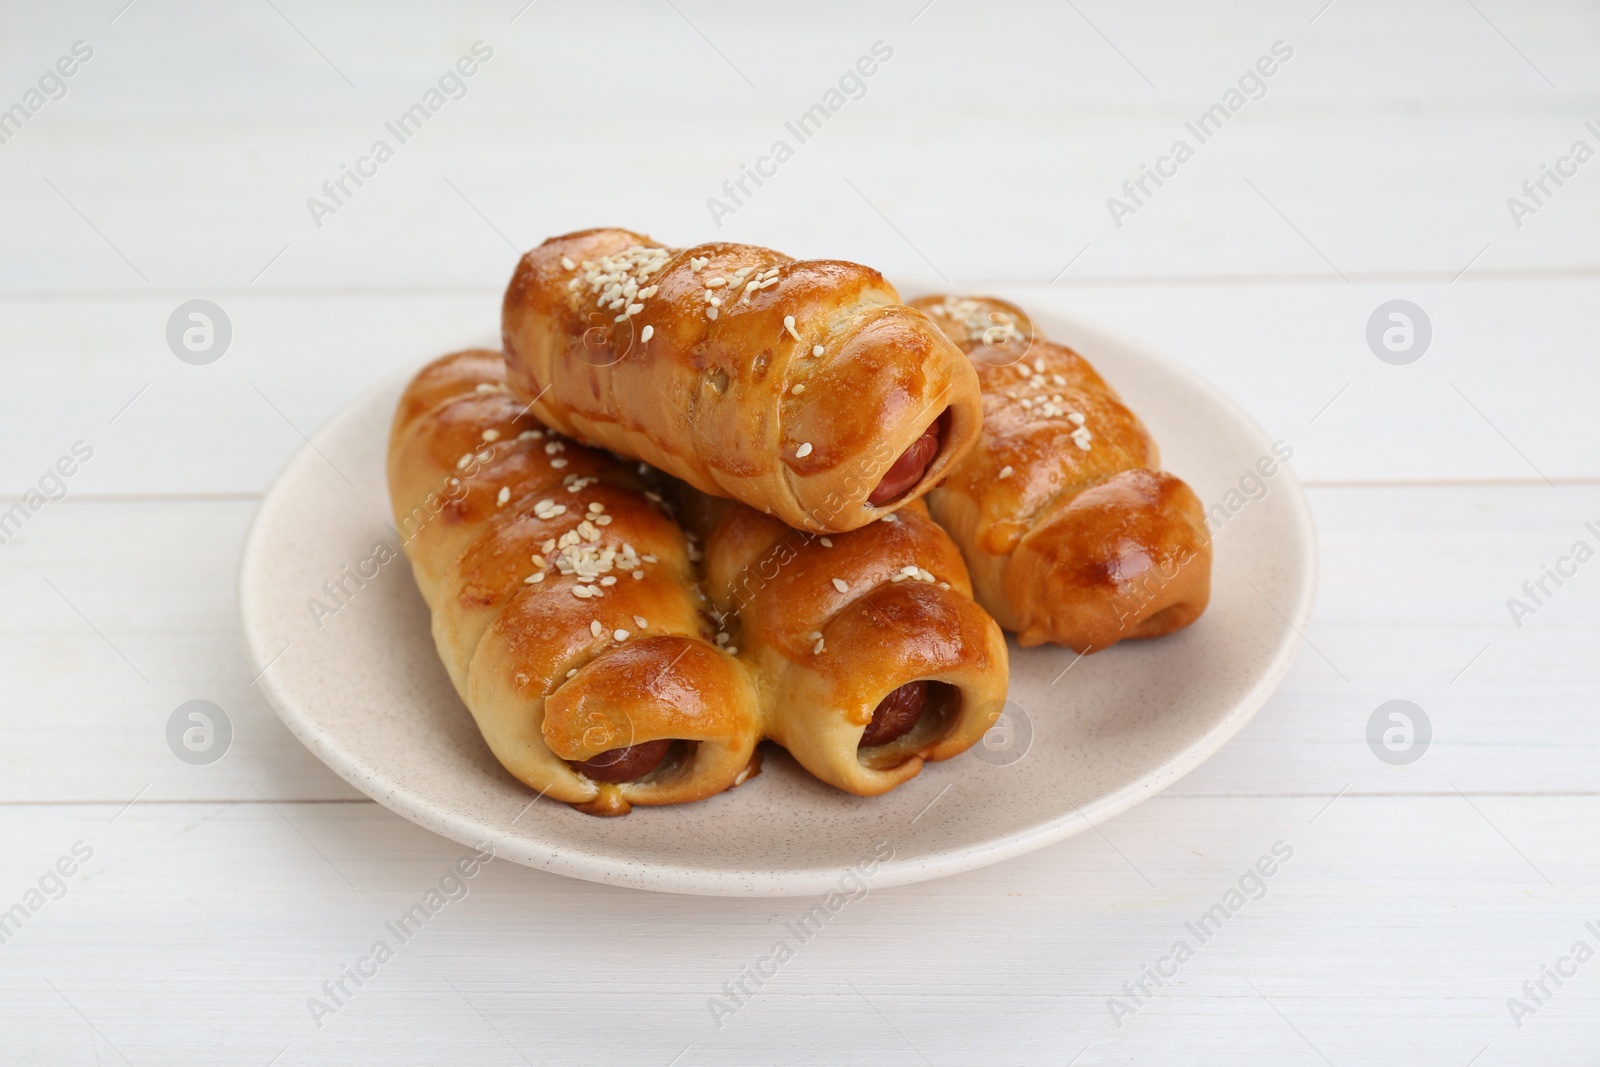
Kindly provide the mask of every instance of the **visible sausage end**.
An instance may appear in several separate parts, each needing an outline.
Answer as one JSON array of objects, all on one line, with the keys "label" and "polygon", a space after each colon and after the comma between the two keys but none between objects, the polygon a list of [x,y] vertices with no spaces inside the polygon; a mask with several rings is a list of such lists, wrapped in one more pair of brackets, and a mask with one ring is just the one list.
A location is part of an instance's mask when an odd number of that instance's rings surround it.
[{"label": "visible sausage end", "polygon": [[920,719],[927,705],[928,683],[918,679],[898,687],[881,700],[859,743],[859,747],[874,747],[898,739],[911,731]]},{"label": "visible sausage end", "polygon": [[569,761],[573,768],[593,781],[617,784],[633,781],[653,771],[666,757],[672,744],[672,739],[661,739],[603,752],[585,761]]},{"label": "visible sausage end", "polygon": [[868,498],[868,505],[880,507],[893,501],[907,492],[919,483],[941,449],[949,414],[948,409],[932,422],[923,432],[893,463]]}]

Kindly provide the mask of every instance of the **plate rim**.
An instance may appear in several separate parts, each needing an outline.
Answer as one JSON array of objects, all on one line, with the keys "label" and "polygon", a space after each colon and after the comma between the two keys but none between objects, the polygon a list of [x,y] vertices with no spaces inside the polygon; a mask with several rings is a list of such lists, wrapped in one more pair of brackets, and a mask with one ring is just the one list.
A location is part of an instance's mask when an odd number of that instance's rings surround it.
[{"label": "plate rim", "polygon": [[[417,373],[411,367],[379,381],[353,397],[310,435],[277,472],[260,499],[242,545],[236,587],[242,635],[257,687],[280,720],[313,755],[363,795],[425,829],[470,847],[489,846],[495,856],[555,874],[632,889],[703,896],[781,897],[823,894],[835,887],[843,870],[803,868],[786,871],[731,871],[576,853],[510,835],[507,828],[484,829],[472,816],[440,808],[388,778],[381,769],[357,766],[307,719],[269,670],[286,649],[274,652],[263,644],[252,571],[261,557],[265,518],[277,505],[289,478],[320,453],[315,447],[378,396]],[[1278,472],[1290,504],[1288,516],[1306,548],[1299,567],[1301,597],[1288,609],[1273,605],[1289,625],[1266,667],[1255,676],[1246,692],[1205,732],[1162,764],[1073,810],[1060,813],[1034,826],[961,847],[946,847],[916,858],[884,860],[872,879],[873,888],[886,888],[951,876],[1020,856],[1100,825],[1147,800],[1199,767],[1240,731],[1276,691],[1299,652],[1318,586],[1318,540],[1309,501],[1294,469],[1285,462]],[[1273,443],[1264,429],[1239,403],[1197,372],[1154,347],[1084,318],[1049,311],[1029,316],[1052,336],[1065,334],[1131,350],[1223,410],[1267,452]]]}]

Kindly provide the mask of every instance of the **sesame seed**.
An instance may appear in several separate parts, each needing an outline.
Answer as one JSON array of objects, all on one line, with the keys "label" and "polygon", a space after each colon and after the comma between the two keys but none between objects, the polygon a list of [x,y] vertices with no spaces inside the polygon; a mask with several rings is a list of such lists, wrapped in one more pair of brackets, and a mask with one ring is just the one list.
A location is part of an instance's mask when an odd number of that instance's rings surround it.
[{"label": "sesame seed", "polygon": [[830,537],[824,536],[819,539],[822,545],[827,548],[832,548],[834,545]]},{"label": "sesame seed", "polygon": [[563,268],[567,270],[573,270],[576,268],[576,264],[570,257],[563,255],[560,261]]},{"label": "sesame seed", "polygon": [[718,318],[719,312],[717,306],[712,306],[707,308],[706,314],[709,319],[714,321]]},{"label": "sesame seed", "polygon": [[708,290],[721,287],[727,284],[727,278],[719,276],[714,278],[709,279],[704,283]]},{"label": "sesame seed", "polygon": [[1042,357],[1040,357],[1035,359],[1034,364],[1034,371],[1043,374],[1045,365]]},{"label": "sesame seed", "polygon": [[568,465],[568,461],[563,458],[558,458],[550,461],[550,466],[554,469],[560,469],[564,468]]},{"label": "sesame seed", "polygon": [[818,655],[825,651],[825,641],[819,638],[816,642],[813,649],[813,653]]},{"label": "sesame seed", "polygon": [[819,357],[823,355],[825,350],[824,346],[820,344],[815,344],[810,352],[813,357]]},{"label": "sesame seed", "polygon": [[1010,477],[1014,472],[1014,467],[1010,465],[1005,465],[1000,471],[998,477],[1002,479]]},{"label": "sesame seed", "polygon": [[571,591],[576,598],[583,599],[588,599],[592,594],[590,588],[584,585],[574,585]]},{"label": "sesame seed", "polygon": [[609,587],[616,584],[617,579],[614,576],[608,575],[599,579],[599,584],[602,586]]},{"label": "sesame seed", "polygon": [[602,636],[603,628],[598,620],[592,620],[590,626],[591,634],[596,637]]},{"label": "sesame seed", "polygon": [[822,635],[820,631],[812,631],[806,635],[809,640],[822,640]]},{"label": "sesame seed", "polygon": [[456,469],[463,470],[471,463],[473,457],[471,453],[467,453],[460,457],[456,464]]},{"label": "sesame seed", "polygon": [[886,523],[894,523],[898,521],[897,515],[891,513],[882,517],[880,521]]},{"label": "sesame seed", "polygon": [[613,637],[618,643],[625,641],[629,636],[629,631],[625,629],[618,629],[613,632]]},{"label": "sesame seed", "polygon": [[805,442],[800,445],[795,454],[797,458],[804,458],[812,453],[813,447],[810,442]]},{"label": "sesame seed", "polygon": [[712,309],[720,308],[723,302],[720,297],[711,296],[707,299]]},{"label": "sesame seed", "polygon": [[491,442],[498,440],[501,435],[500,431],[493,429],[487,429],[482,432],[482,441]]},{"label": "sesame seed", "polygon": [[801,395],[805,390],[805,385],[797,383],[792,387],[791,392],[794,395]]},{"label": "sesame seed", "polygon": [[510,487],[501,487],[496,497],[497,506],[504,506],[510,499]]},{"label": "sesame seed", "polygon": [[574,678],[577,673],[577,668],[567,670],[565,677],[568,679]]},{"label": "sesame seed", "polygon": [[747,779],[750,773],[748,766],[740,771],[736,776],[733,783],[735,787],[742,785]]},{"label": "sesame seed", "polygon": [[721,645],[726,645],[730,639],[730,635],[724,632],[721,632],[716,635],[715,640],[716,644]]},{"label": "sesame seed", "polygon": [[642,617],[638,615],[634,615],[633,620],[639,629],[644,629],[648,627],[648,622]]},{"label": "sesame seed", "polygon": [[653,337],[653,325],[646,325],[641,332],[641,342],[647,342]]},{"label": "sesame seed", "polygon": [[545,575],[543,572],[537,572],[530,575],[524,579],[524,584],[538,584],[544,581]]},{"label": "sesame seed", "polygon": [[849,584],[845,581],[837,577],[832,579],[832,583],[836,590],[840,592],[846,592],[849,588]]},{"label": "sesame seed", "polygon": [[901,568],[901,573],[905,574],[909,576],[914,576],[918,573],[919,569],[916,565],[908,565]]},{"label": "sesame seed", "polygon": [[727,654],[731,656],[735,656],[738,654],[739,650],[737,646],[729,645],[726,649]]},{"label": "sesame seed", "polygon": [[940,582],[938,587],[944,590],[949,590],[951,587],[948,582]]},{"label": "sesame seed", "polygon": [[626,306],[626,315],[630,317],[638,313],[643,310],[643,303],[633,303]]},{"label": "sesame seed", "polygon": [[1086,420],[1084,415],[1078,412],[1070,412],[1067,417],[1076,426],[1083,426]]},{"label": "sesame seed", "polygon": [[786,330],[797,342],[801,340],[796,330],[795,316],[789,315],[784,318],[784,326]]}]

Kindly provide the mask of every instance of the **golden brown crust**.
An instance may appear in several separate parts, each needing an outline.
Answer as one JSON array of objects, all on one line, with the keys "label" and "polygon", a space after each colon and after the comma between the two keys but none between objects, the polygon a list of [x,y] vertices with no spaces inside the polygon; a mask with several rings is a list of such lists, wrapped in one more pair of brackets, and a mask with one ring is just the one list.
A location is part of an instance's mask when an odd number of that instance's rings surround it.
[{"label": "golden brown crust", "polygon": [[[947,759],[968,749],[999,716],[1007,688],[1008,660],[1003,633],[973,600],[966,568],[956,547],[917,501],[885,520],[845,533],[821,536],[799,532],[744,506],[698,499],[685,502],[689,525],[705,530],[707,593],[761,689],[766,731],[816,777],[856,795],[878,795],[918,774],[924,762]],[[905,735],[878,747],[859,746],[877,705],[901,686],[918,679],[943,683],[949,692]]]},{"label": "golden brown crust", "polygon": [[[601,814],[623,814],[631,804],[663,804],[703,798],[744,780],[760,730],[754,689],[742,667],[711,643],[681,530],[649,496],[632,467],[543,429],[504,388],[504,361],[495,353],[472,351],[444,357],[418,374],[398,405],[390,446],[390,489],[396,520],[420,587],[433,609],[433,631],[441,657],[491,749],[508,771],[539,792]],[[637,781],[613,785],[591,781],[568,764],[616,747],[667,738],[683,742],[678,755]]]},{"label": "golden brown crust", "polygon": [[[878,271],[843,261],[796,261],[766,248],[720,243],[671,250],[631,231],[604,228],[552,238],[522,258],[504,296],[503,333],[513,386],[540,419],[570,435],[647,462],[712,495],[736,498],[797,528],[828,532],[857,528],[928,492],[977,439],[981,415],[977,378],[968,363],[926,316],[905,306]],[[894,460],[948,410],[942,447],[913,488],[877,508],[866,501]]]},{"label": "golden brown crust", "polygon": [[1192,490],[1177,477],[1159,470],[1159,451],[1143,424],[1080,354],[1040,337],[1022,309],[996,298],[932,296],[913,301],[973,360],[983,393],[984,425],[981,440],[928,501],[934,515],[962,547],[982,604],[1026,647],[1049,641],[1083,652],[1101,650],[1127,638],[1159,636],[1191,624],[1203,611],[1209,599],[1211,548],[1202,506]]},{"label": "golden brown crust", "polygon": [[[390,484],[395,515],[420,588],[430,603],[438,653],[492,751],[510,772],[531,787],[593,815],[624,814],[632,804],[668,804],[700,799],[747,780],[759,767],[756,741],[770,735],[822,780],[862,796],[881,793],[917,774],[925,760],[944,760],[970,747],[997,716],[1006,693],[1007,661],[1003,634],[975,603],[961,554],[919,501],[859,530],[822,537],[805,534],[733,501],[708,497],[676,483],[687,531],[635,468],[545,429],[504,386],[505,364],[495,353],[472,351],[445,357],[420,371],[398,405],[391,437]],[[912,730],[879,746],[858,747],[877,705],[901,685],[919,679],[943,683]],[[589,778],[573,765],[607,753],[670,738],[666,759],[639,779],[612,784]]]}]

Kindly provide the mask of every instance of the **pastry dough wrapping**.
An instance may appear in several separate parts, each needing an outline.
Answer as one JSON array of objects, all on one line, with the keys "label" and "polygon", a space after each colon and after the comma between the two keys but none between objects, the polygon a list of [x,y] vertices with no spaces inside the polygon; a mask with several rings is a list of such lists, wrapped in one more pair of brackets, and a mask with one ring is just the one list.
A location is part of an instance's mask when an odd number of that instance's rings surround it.
[{"label": "pastry dough wrapping", "polygon": [[934,516],[962,548],[980,603],[1026,647],[1052,641],[1082,652],[1102,650],[1124,639],[1160,636],[1194,623],[1209,602],[1212,551],[1202,504],[1186,482],[1159,469],[1159,449],[1144,426],[1080,354],[1038,335],[1025,312],[998,298],[930,296],[915,301],[972,359],[983,389],[984,427],[981,439],[927,501]]},{"label": "pastry dough wrapping", "polygon": [[[998,718],[1008,689],[1008,653],[1001,628],[973,601],[967,570],[955,545],[918,500],[886,519],[847,533],[819,536],[797,531],[737,503],[699,497],[686,503],[686,522],[705,531],[706,592],[758,682],[766,735],[781,744],[814,776],[856,795],[878,795],[919,774],[924,762],[946,760],[969,749]],[[925,686],[926,707],[909,731],[876,745],[862,745],[877,708],[902,687]]]},{"label": "pastry dough wrapping", "polygon": [[[624,814],[631,804],[666,804],[701,799],[739,783],[754,770],[760,719],[748,672],[712,642],[684,533],[629,465],[548,432],[505,387],[505,362],[498,352],[466,351],[439,359],[417,375],[399,402],[390,437],[389,481],[395,517],[420,590],[432,609],[435,643],[452,680],[492,751],[507,770],[533,789],[596,814]],[[672,742],[657,768],[637,780],[611,784],[579,773],[571,764],[656,741]]]},{"label": "pastry dough wrapping", "polygon": [[926,493],[978,439],[981,415],[977,377],[958,349],[922,313],[902,304],[894,288],[871,268],[841,261],[797,261],[766,248],[720,243],[672,250],[627,229],[598,229],[552,238],[521,258],[504,297],[502,326],[511,384],[541,421],[575,438],[645,461],[711,495],[737,499],[798,529],[832,533],[859,527]]},{"label": "pastry dough wrapping", "polygon": [[[758,740],[770,736],[821,780],[858,795],[877,795],[918,774],[925,761],[947,759],[967,749],[997,717],[1006,694],[1007,654],[1001,630],[975,603],[959,551],[918,501],[854,533],[807,535],[735,502],[709,497],[677,482],[665,486],[685,514],[682,524],[655,488],[661,477],[541,427],[505,386],[506,363],[498,353],[474,349],[437,359],[415,377],[398,404],[390,439],[389,482],[396,523],[431,615],[435,644],[455,686],[499,762],[531,788],[594,814],[623,814],[631,807],[698,800],[741,783],[759,768]],[[585,761],[615,768],[651,752],[660,761],[624,781],[600,781]],[[874,715],[897,701],[903,713],[898,731]]]}]

